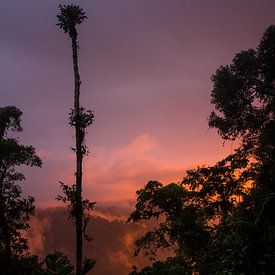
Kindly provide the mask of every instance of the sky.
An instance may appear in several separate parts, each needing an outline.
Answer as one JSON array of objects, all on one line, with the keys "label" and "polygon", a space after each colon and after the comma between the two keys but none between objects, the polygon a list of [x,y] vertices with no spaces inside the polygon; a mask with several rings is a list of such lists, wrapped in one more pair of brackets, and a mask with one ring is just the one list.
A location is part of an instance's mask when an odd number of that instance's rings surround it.
[{"label": "sky", "polygon": [[81,90],[81,104],[95,113],[95,123],[87,130],[86,143],[91,153],[84,159],[84,192],[86,197],[98,203],[87,232],[95,239],[90,243],[85,243],[85,255],[96,258],[95,275],[113,274],[127,275],[133,264],[140,266],[148,264],[143,257],[133,259],[133,242],[154,224],[125,224],[125,220],[134,206],[135,191],[141,188],[150,180],[158,180],[165,184],[179,181],[184,177],[186,169],[191,169],[199,165],[211,165],[234,151],[238,142],[223,142],[214,129],[208,129],[207,118],[214,108],[211,104],[211,77],[220,66],[229,64],[236,53],[251,48],[256,48],[265,29],[275,22],[275,1],[269,0],[90,0],[76,1],[36,0],[1,0],[0,17],[0,106],[15,105],[23,111],[22,124],[24,131],[17,135],[21,143],[34,146],[43,161],[43,168],[20,168],[27,178],[22,186],[24,194],[34,196],[37,209],[35,217],[31,219],[31,228],[27,233],[31,251],[42,259],[46,254],[55,250],[61,250],[73,260],[74,256],[74,229],[63,208],[53,208],[60,205],[55,199],[60,192],[59,182],[74,183],[75,157],[70,149],[74,144],[74,130],[68,125],[68,114],[73,104],[73,76],[70,40],[57,26],[58,4],[79,4],[89,17],[79,28],[79,64],[82,83]]},{"label": "sky", "polygon": [[158,180],[166,184],[173,181],[180,181],[186,170],[201,165],[210,165],[231,153],[236,143],[228,142],[223,147],[223,142],[214,129],[209,129],[207,119],[213,108],[210,103],[212,86],[211,77],[219,66],[229,64],[237,52],[256,47],[265,29],[275,21],[275,1],[261,0],[224,1],[218,0],[89,0],[82,1],[2,0],[0,12],[0,79],[1,87],[0,98],[1,106],[14,105],[23,111],[22,123],[24,130],[19,136],[21,143],[33,145],[44,162],[42,168],[23,169],[27,179],[23,188],[25,194],[34,196],[39,207],[56,205],[55,197],[60,193],[59,182],[72,183],[75,169],[74,156],[70,149],[74,143],[74,131],[68,124],[68,114],[73,104],[73,77],[70,39],[55,25],[59,4],[79,3],[89,17],[79,28],[79,64],[82,83],[81,90],[81,103],[86,108],[95,112],[95,123],[87,130],[86,143],[91,154],[84,159],[84,192],[88,198],[101,204],[121,205],[134,200],[136,190],[141,188],[150,180]]}]

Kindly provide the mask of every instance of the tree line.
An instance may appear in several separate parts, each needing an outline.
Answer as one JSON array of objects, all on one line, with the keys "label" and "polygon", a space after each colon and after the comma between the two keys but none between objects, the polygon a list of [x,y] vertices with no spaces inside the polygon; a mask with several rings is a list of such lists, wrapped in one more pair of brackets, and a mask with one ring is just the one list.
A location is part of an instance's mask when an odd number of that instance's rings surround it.
[{"label": "tree line", "polygon": [[137,201],[135,209],[129,217],[129,221],[136,222],[153,219],[159,219],[158,226],[135,242],[136,254],[142,251],[154,260],[159,249],[165,249],[170,248],[174,253],[174,257],[170,257],[164,262],[157,261],[151,266],[138,271],[135,266],[130,275],[141,274],[191,274],[195,272],[202,274],[275,274],[275,135],[275,26],[271,25],[265,32],[257,48],[241,52],[236,55],[230,65],[221,66],[212,77],[213,87],[211,95],[213,104],[216,110],[210,114],[208,122],[210,127],[215,128],[224,140],[236,140],[241,144],[233,153],[217,163],[213,166],[205,166],[187,171],[186,175],[180,183],[172,183],[166,186],[156,181],[149,181],[145,187],[137,192]]},{"label": "tree line", "polygon": [[[157,181],[150,181],[141,189],[137,191],[137,203],[127,222],[142,222],[148,220],[156,220],[156,226],[135,242],[135,255],[142,253],[152,261],[152,265],[139,270],[134,266],[130,275],[171,274],[176,275],[197,273],[202,274],[275,274],[275,103],[275,26],[271,25],[264,33],[257,48],[237,53],[230,65],[220,66],[212,77],[213,87],[211,95],[215,110],[210,115],[208,121],[210,127],[216,129],[223,140],[238,140],[240,145],[233,153],[211,166],[204,166],[188,171],[180,183],[172,183],[165,185]],[[23,198],[20,183],[26,178],[15,169],[21,165],[41,167],[43,161],[37,156],[34,147],[20,144],[18,139],[13,137],[12,132],[21,133],[21,111],[13,106],[0,107],[0,274],[58,274],[67,275],[74,274],[74,266],[64,254],[56,251],[47,255],[43,261],[38,260],[37,256],[28,254],[28,241],[22,233],[28,229],[30,217],[35,214],[34,197]],[[91,125],[94,119],[94,114],[80,105],[80,89],[81,83],[78,66],[78,36],[76,25],[80,24],[87,18],[85,13],[78,5],[60,5],[57,24],[70,38],[72,50],[74,81],[74,107],[69,114],[69,123],[75,130],[75,147],[76,163],[75,184],[69,185],[61,182],[62,195],[57,198],[67,204],[69,216],[75,225],[76,248],[75,259],[75,275],[86,274],[91,271],[96,261],[83,256],[83,238],[89,239],[85,232],[89,217],[95,203],[83,198],[82,193],[82,160],[88,152],[85,142],[86,128]],[[158,261],[158,252],[162,249],[172,251],[173,255],[164,261]]]}]

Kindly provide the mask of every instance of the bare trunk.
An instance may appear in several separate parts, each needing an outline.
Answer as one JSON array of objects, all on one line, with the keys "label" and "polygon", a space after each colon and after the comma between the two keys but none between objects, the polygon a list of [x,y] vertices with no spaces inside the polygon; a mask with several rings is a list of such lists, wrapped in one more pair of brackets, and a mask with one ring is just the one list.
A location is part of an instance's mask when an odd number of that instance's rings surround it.
[{"label": "bare trunk", "polygon": [[74,80],[75,84],[74,95],[74,105],[75,125],[76,147],[76,199],[75,212],[76,234],[76,275],[82,274],[82,245],[83,241],[82,238],[83,224],[82,193],[82,161],[83,157],[82,150],[82,137],[80,125],[80,109],[79,105],[80,87],[81,83],[78,69],[77,40],[77,34],[76,32],[71,35],[72,41],[73,64],[74,72]]},{"label": "bare trunk", "polygon": [[5,242],[5,254],[8,267],[10,267],[11,261],[12,252],[11,247],[11,238],[9,232],[4,232],[6,233]]},{"label": "bare trunk", "polygon": [[0,228],[4,236],[5,248],[4,252],[7,265],[7,267],[9,267],[11,263],[12,250],[11,249],[11,239],[10,232],[7,221],[5,215],[5,205],[4,201],[5,201],[3,197],[4,187],[3,181],[6,176],[8,165],[6,165],[3,170],[0,180]]},{"label": "bare trunk", "polygon": [[11,238],[10,231],[5,215],[5,206],[2,202],[2,194],[0,197],[0,231],[1,229],[3,236],[4,234],[3,242],[4,240],[4,248],[5,266],[7,274],[10,274],[9,270],[11,267],[11,259],[12,255],[11,242]]}]

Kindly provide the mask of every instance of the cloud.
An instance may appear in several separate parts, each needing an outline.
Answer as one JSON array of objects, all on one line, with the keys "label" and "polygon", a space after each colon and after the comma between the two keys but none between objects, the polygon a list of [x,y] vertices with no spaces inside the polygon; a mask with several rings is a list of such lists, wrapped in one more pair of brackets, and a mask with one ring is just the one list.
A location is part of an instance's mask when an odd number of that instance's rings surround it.
[{"label": "cloud", "polygon": [[125,146],[121,148],[116,152],[115,157],[119,159],[119,158],[142,159],[148,159],[148,158],[153,152],[156,149],[160,146],[160,143],[152,136],[148,134],[142,134],[138,136],[128,144]]},{"label": "cloud", "polygon": [[[176,182],[181,180],[185,171],[185,164],[178,161],[171,161],[171,159],[166,160],[163,144],[155,137],[147,133],[143,133],[135,137],[126,144],[116,148],[104,147],[95,147],[90,154],[83,160],[83,186],[84,196],[100,204],[106,202],[110,205],[110,203],[125,201],[134,201],[136,191],[143,187],[150,180],[157,180],[165,184],[172,182]],[[27,176],[27,180],[24,184],[24,192],[37,198],[36,205],[40,207],[61,206],[55,199],[61,192],[59,185],[60,180],[66,184],[70,184],[74,183],[75,161],[74,153],[69,151],[63,155],[57,155],[53,152],[41,149],[37,152],[43,158],[43,167],[40,169],[23,169],[23,173]]]},{"label": "cloud", "polygon": [[[97,216],[93,216],[87,229],[88,235],[92,237],[93,241],[84,243],[84,252],[85,256],[96,259],[96,265],[93,274],[100,275],[112,274],[113,275],[127,275],[133,265],[141,266],[150,263],[141,256],[133,258],[134,249],[133,242],[146,231],[146,226],[141,224],[126,224],[124,219],[117,220],[115,216],[109,219]],[[67,219],[67,211],[63,208],[47,208],[38,210],[36,216],[31,219],[31,228],[28,233],[28,237],[32,253],[39,255],[41,260],[49,253],[55,250],[63,251],[74,263],[74,250],[75,246],[74,237],[74,229],[71,221]],[[112,213],[118,212],[119,208],[107,207],[100,209],[102,213],[105,212],[106,216],[112,217]]]},{"label": "cloud", "polygon": [[110,221],[118,220],[120,221],[124,221],[128,219],[129,215],[133,210],[134,208],[135,200],[127,200],[125,201],[118,201],[111,203],[110,202],[106,203],[97,203],[95,206],[93,213],[96,216],[104,219]]},{"label": "cloud", "polygon": [[33,254],[39,255],[43,255],[44,253],[44,242],[46,241],[45,236],[45,232],[47,232],[51,231],[52,227],[50,223],[48,218],[44,216],[38,216],[39,218],[36,217],[31,219],[31,230],[28,231],[27,235],[31,249]]},{"label": "cloud", "polygon": [[136,190],[141,188],[150,180],[158,180],[164,183],[169,183],[175,181],[179,181],[182,177],[184,173],[183,165],[168,162],[161,156],[162,148],[162,144],[155,138],[148,134],[141,134],[135,138],[125,146],[109,151],[103,148],[95,152],[93,157],[86,160],[84,166],[84,184],[86,184],[87,196],[94,198],[99,201],[130,200],[134,199]]}]

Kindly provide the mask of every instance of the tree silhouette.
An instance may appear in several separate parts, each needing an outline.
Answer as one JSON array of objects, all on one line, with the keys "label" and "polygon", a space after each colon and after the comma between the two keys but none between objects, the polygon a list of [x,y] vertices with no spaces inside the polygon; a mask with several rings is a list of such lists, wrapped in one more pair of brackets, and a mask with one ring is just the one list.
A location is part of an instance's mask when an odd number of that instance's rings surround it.
[{"label": "tree silhouette", "polygon": [[264,146],[263,133],[272,127],[272,121],[274,121],[274,112],[275,108],[274,89],[275,74],[274,70],[275,52],[275,44],[274,40],[275,32],[275,26],[270,26],[265,32],[257,50],[251,49],[237,54],[234,58],[232,64],[225,66],[221,66],[212,77],[214,87],[212,91],[212,102],[218,112],[212,112],[209,118],[209,126],[217,128],[222,138],[234,140],[239,137],[245,145],[255,146],[253,153],[260,157],[261,152],[256,150],[259,146]]},{"label": "tree silhouette", "polygon": [[75,136],[76,140],[74,149],[76,156],[76,184],[71,186],[61,183],[61,187],[65,196],[59,196],[58,199],[62,200],[68,204],[70,213],[75,222],[76,230],[76,274],[78,275],[83,274],[83,266],[87,267],[87,261],[91,269],[95,262],[87,259],[85,259],[83,263],[83,232],[85,236],[85,229],[89,219],[88,215],[85,215],[85,211],[89,212],[93,207],[94,203],[82,199],[82,163],[84,155],[88,153],[85,143],[85,129],[92,124],[94,117],[93,113],[89,110],[86,111],[83,107],[80,107],[80,87],[81,83],[78,66],[78,46],[76,25],[82,23],[87,17],[82,9],[78,5],[59,5],[60,12],[57,16],[58,22],[57,24],[66,34],[67,32],[71,40],[74,76],[74,107],[71,111],[70,116],[70,125],[75,128]]},{"label": "tree silhouette", "polygon": [[[163,263],[157,262],[152,267],[148,267],[138,272],[135,268],[131,274],[152,274],[156,272],[166,274],[180,274],[181,271],[173,271],[172,262],[186,270],[181,274],[190,274],[194,268],[203,274],[274,274],[275,268],[275,165],[275,26],[270,26],[265,32],[257,49],[243,51],[234,57],[232,64],[220,67],[212,77],[213,84],[212,101],[217,111],[211,113],[209,120],[210,127],[216,128],[223,139],[228,140],[238,139],[241,145],[235,152],[211,167],[201,167],[187,172],[180,185],[171,184],[163,187],[160,183],[149,182],[144,189],[138,191],[136,209],[131,215],[129,220],[136,222],[142,220],[161,217],[161,221],[155,230],[147,232],[145,236],[136,241],[137,252],[145,248],[151,257],[161,247],[165,248],[177,244],[174,250],[176,257],[168,259]],[[187,209],[196,209],[189,216],[184,214]],[[194,241],[193,236],[205,237]],[[171,187],[178,192],[170,192]]]},{"label": "tree silhouette", "polygon": [[175,264],[175,269],[173,274],[191,274],[193,270],[198,264],[205,248],[208,243],[210,236],[209,225],[207,227],[205,211],[202,205],[193,202],[193,194],[186,188],[179,184],[172,183],[165,186],[158,182],[154,181],[149,181],[145,187],[137,192],[137,197],[136,210],[130,216],[129,221],[138,222],[142,220],[157,219],[156,227],[135,242],[136,250],[134,255],[138,255],[143,250],[150,260],[155,260],[158,249],[170,249],[176,255],[173,259],[169,258],[166,263],[156,264],[149,273],[149,268],[143,271],[139,274],[154,274],[153,271],[157,272],[158,268],[165,270],[171,267],[171,263]]},{"label": "tree silhouette", "polygon": [[152,267],[146,267],[142,269],[142,270],[138,272],[137,268],[134,266],[132,271],[128,274],[131,275],[154,275],[158,274],[169,275],[189,275],[194,274],[193,272],[185,268],[179,260],[180,259],[176,258],[169,257],[166,262],[156,261],[158,262],[153,263]]},{"label": "tree silhouette", "polygon": [[21,122],[21,118],[22,112],[14,106],[0,107],[0,253],[3,254],[0,258],[1,262],[0,267],[1,274],[15,274],[14,271],[22,254],[28,249],[28,242],[22,233],[29,228],[29,219],[34,213],[34,198],[32,197],[22,198],[22,188],[16,183],[24,180],[25,178],[23,174],[16,171],[16,167],[21,165],[41,167],[42,163],[40,158],[35,153],[35,149],[31,146],[27,146],[20,144],[16,138],[12,137],[11,132],[18,132],[22,131]]},{"label": "tree silhouette", "polygon": [[45,259],[42,263],[42,266],[45,268],[40,268],[37,275],[52,275],[56,274],[61,275],[73,275],[73,270],[74,268],[67,257],[62,253],[58,251],[54,251],[54,252],[47,255]]},{"label": "tree silhouette", "polygon": [[[249,274],[273,274],[275,269],[275,254],[274,250],[275,238],[275,221],[274,210],[275,202],[274,198],[275,190],[275,123],[274,119],[275,109],[275,26],[271,25],[265,32],[256,50],[252,49],[237,54],[230,65],[220,67],[212,78],[214,85],[212,93],[212,101],[219,113],[212,112],[209,119],[210,126],[215,127],[224,139],[240,139],[246,152],[248,161],[254,160],[253,168],[249,172],[251,179],[252,188],[234,214],[230,229],[231,239],[223,245],[235,242],[236,246],[223,260],[232,268],[232,257],[236,258],[240,269]],[[231,259],[227,256],[230,254]]]}]

